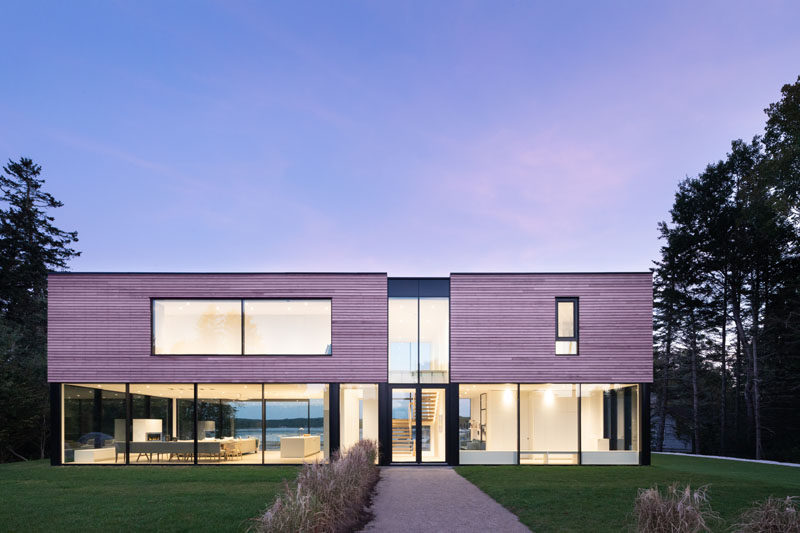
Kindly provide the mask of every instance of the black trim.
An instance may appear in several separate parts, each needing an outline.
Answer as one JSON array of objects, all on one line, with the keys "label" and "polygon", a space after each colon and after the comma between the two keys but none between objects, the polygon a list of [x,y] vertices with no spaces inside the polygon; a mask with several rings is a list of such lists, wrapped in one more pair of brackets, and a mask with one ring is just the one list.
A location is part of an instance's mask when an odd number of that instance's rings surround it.
[{"label": "black trim", "polygon": [[193,404],[193,462],[196,466],[198,463],[198,403],[198,383],[194,383],[193,386],[194,391]]},{"label": "black trim", "polygon": [[[570,296],[571,297],[555,297],[555,342],[576,342],[576,354],[555,354],[559,356],[576,356],[580,354],[579,329],[579,298]],[[559,336],[559,303],[573,303],[573,320],[574,336]]]},{"label": "black trim", "polygon": [[650,412],[651,408],[650,401],[650,383],[639,383],[639,403],[640,425],[639,431],[640,437],[640,465],[651,465],[651,427]]},{"label": "black trim", "polygon": [[125,428],[126,426],[125,441],[125,460],[124,464],[129,465],[130,463],[130,445],[132,438],[132,427],[133,419],[132,396],[130,392],[130,383],[126,383],[125,386],[126,410],[126,421]]},{"label": "black trim", "polygon": [[55,275],[77,276],[84,275],[180,275],[245,275],[251,276],[256,275],[266,275],[270,276],[279,275],[286,275],[290,276],[303,275],[322,275],[327,276],[350,275],[387,275],[387,272],[351,271],[332,272],[330,271],[317,272],[309,271],[279,272],[223,272],[205,271],[201,272],[175,271],[171,272],[147,271],[140,272],[132,271],[51,271],[47,273],[48,276]]},{"label": "black trim", "polygon": [[391,422],[386,423],[386,420],[391,420],[391,392],[388,383],[378,383],[378,398],[379,420],[378,436],[379,460],[379,465],[388,465],[391,461]]},{"label": "black trim", "polygon": [[459,397],[458,384],[450,383],[446,387],[446,397],[445,406],[446,410],[445,417],[445,459],[447,464],[453,466],[459,465],[459,409],[458,411]]},{"label": "black trim", "polygon": [[53,466],[58,466],[62,464],[62,457],[63,451],[61,439],[61,383],[49,383],[50,415],[50,464]]},{"label": "black trim", "polygon": [[340,450],[340,401],[340,383],[329,383],[329,403],[328,407],[329,413],[329,433],[328,437],[329,445],[329,457],[332,457],[334,452]]},{"label": "black trim", "polygon": [[387,293],[388,297],[450,297],[450,277],[444,277],[442,278],[387,278]]}]

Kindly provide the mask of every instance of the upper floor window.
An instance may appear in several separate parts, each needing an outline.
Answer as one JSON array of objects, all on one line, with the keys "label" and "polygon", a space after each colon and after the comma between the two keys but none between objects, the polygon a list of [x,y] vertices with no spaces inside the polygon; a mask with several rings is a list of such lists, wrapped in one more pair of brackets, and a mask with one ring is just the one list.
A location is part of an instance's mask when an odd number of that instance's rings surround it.
[{"label": "upper floor window", "polygon": [[578,318],[579,314],[578,309],[578,298],[572,297],[567,298],[560,297],[556,299],[556,328],[555,351],[557,355],[578,355]]},{"label": "upper floor window", "polygon": [[449,298],[439,297],[398,297],[389,299],[389,383],[448,383],[449,377]]},{"label": "upper floor window", "polygon": [[240,355],[242,350],[241,300],[154,300],[152,309],[153,317],[153,348],[155,354],[186,355],[209,355],[213,354],[230,355]]},{"label": "upper floor window", "polygon": [[302,300],[298,299],[207,299],[155,299],[152,305],[153,354],[160,355],[331,355],[331,299]]},{"label": "upper floor window", "polygon": [[331,300],[245,300],[244,308],[245,326],[245,354],[319,355],[331,355]]}]

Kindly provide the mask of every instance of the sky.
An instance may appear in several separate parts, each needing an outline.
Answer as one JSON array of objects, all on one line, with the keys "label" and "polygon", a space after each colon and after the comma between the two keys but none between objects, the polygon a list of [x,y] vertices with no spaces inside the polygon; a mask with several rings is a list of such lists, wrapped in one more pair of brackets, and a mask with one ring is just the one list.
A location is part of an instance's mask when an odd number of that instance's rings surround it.
[{"label": "sky", "polygon": [[644,271],[659,254],[657,223],[667,218],[678,182],[724,156],[734,138],[748,139],[764,130],[764,107],[780,98],[780,88],[800,76],[800,1],[721,2],[443,2],[188,2],[47,2],[10,0],[0,4],[0,161],[27,156],[42,165],[47,190],[65,205],[53,213],[59,228],[78,231],[80,256],[69,265],[75,271],[378,271],[394,276],[438,276],[467,271]]}]

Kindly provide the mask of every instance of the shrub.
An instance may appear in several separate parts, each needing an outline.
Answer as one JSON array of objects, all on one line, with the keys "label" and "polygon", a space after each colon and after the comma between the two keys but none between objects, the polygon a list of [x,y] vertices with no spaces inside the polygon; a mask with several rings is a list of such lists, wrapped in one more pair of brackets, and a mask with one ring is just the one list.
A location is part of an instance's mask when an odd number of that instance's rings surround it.
[{"label": "shrub", "polygon": [[367,520],[366,504],[380,473],[376,464],[377,446],[374,441],[360,441],[340,455],[335,454],[330,463],[317,462],[302,466],[293,488],[287,482],[283,492],[276,499],[273,505],[260,516],[252,521],[250,531],[269,533],[276,532],[338,532],[351,531]]},{"label": "shrub", "polygon": [[765,500],[757,502],[740,516],[739,521],[735,526],[735,531],[743,533],[800,533],[800,504],[796,497],[787,497],[783,499],[769,497]]},{"label": "shrub", "polygon": [[655,533],[691,533],[710,530],[708,522],[719,517],[711,510],[706,486],[693,490],[688,485],[680,489],[677,483],[672,483],[663,495],[656,487],[645,489],[639,489],[635,504],[636,531],[640,532]]}]

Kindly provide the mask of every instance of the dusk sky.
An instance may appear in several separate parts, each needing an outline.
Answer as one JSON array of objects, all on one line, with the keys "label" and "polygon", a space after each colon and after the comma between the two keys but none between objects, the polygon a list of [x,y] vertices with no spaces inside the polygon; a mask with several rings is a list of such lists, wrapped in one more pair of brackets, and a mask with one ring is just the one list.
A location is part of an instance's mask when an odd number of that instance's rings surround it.
[{"label": "dusk sky", "polygon": [[66,205],[54,213],[59,228],[79,231],[81,256],[70,265],[76,271],[385,271],[392,275],[446,275],[452,271],[646,271],[658,254],[657,222],[666,218],[678,182],[724,156],[733,138],[750,138],[763,130],[765,106],[779,99],[780,88],[800,75],[800,2],[444,2],[11,2],[0,6],[0,160],[29,157],[42,165],[49,192]]}]

